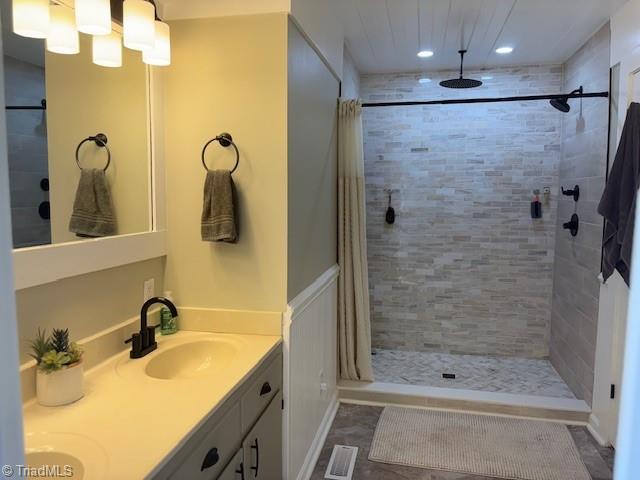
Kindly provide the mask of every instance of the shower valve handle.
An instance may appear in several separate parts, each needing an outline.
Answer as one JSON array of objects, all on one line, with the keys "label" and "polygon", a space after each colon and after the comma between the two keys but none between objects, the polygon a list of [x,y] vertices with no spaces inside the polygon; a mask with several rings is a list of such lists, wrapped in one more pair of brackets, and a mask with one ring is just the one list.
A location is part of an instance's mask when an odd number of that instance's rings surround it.
[{"label": "shower valve handle", "polygon": [[580,193],[580,189],[578,185],[576,185],[573,189],[569,190],[565,190],[564,187],[561,187],[562,194],[566,196],[573,196],[575,202],[576,200],[576,203],[579,199]]}]

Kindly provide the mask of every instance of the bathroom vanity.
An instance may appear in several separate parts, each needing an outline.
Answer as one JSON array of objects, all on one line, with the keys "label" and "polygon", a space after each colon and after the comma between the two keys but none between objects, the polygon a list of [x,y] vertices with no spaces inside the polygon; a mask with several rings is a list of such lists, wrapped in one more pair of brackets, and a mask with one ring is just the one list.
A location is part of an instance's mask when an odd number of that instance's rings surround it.
[{"label": "bathroom vanity", "polygon": [[158,350],[141,359],[130,359],[128,350],[105,360],[85,375],[85,397],[73,404],[61,407],[43,407],[31,400],[24,407],[27,459],[48,456],[44,461],[72,463],[80,475],[69,478],[104,479],[209,479],[240,480],[244,478],[278,480],[282,479],[282,350],[280,337],[181,331],[172,336],[158,338]]},{"label": "bathroom vanity", "polygon": [[262,361],[257,371],[241,384],[237,389],[184,445],[157,473],[151,476],[154,478],[239,480],[245,478],[272,480],[282,479],[282,414],[283,406],[282,391],[282,356],[279,349]]}]

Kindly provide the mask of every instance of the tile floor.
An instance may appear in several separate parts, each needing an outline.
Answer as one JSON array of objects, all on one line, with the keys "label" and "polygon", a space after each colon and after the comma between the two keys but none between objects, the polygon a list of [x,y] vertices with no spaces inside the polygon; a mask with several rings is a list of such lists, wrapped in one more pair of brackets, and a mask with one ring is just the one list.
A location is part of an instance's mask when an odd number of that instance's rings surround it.
[{"label": "tile floor", "polygon": [[[376,407],[342,404],[339,409],[311,478],[311,480],[322,480],[334,445],[339,444],[357,446],[359,450],[353,480],[498,480],[492,478],[459,473],[430,470],[371,462],[368,458],[370,446],[382,407]],[[598,445],[584,427],[568,427],[585,464],[593,480],[612,480],[613,459],[614,451],[609,448],[603,448]]]},{"label": "tile floor", "polygon": [[[379,382],[417,385],[519,394],[566,398],[575,398],[572,392],[556,371],[548,360],[543,360],[509,357],[493,357],[392,350],[374,349],[373,361],[374,379]],[[442,378],[443,373],[456,373],[456,380]]]}]

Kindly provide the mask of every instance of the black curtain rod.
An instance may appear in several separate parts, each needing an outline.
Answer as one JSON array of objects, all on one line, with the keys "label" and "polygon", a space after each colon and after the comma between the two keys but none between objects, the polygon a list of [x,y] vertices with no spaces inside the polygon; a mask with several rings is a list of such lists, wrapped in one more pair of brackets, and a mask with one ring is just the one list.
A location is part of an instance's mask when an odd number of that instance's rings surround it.
[{"label": "black curtain rod", "polygon": [[551,100],[561,98],[609,98],[609,92],[598,92],[596,93],[579,93],[569,94],[547,95],[519,96],[509,97],[487,98],[455,99],[426,101],[409,101],[391,102],[369,103],[363,103],[361,107],[381,107],[404,106],[433,105],[467,104],[486,103],[514,102],[529,101]]},{"label": "black curtain rod", "polygon": [[5,106],[6,110],[46,110],[47,108],[46,100],[45,99],[41,100],[41,104],[38,106],[31,105],[21,106]]}]

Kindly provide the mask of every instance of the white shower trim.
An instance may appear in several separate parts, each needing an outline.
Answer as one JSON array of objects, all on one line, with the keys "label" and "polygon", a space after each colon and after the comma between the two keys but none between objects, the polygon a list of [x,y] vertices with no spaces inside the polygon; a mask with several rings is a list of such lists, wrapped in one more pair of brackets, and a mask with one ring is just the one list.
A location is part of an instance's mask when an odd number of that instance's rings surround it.
[{"label": "white shower trim", "polygon": [[349,381],[340,381],[338,386],[340,402],[369,405],[401,405],[411,407],[457,411],[471,413],[555,421],[567,424],[586,426],[591,412],[589,406],[582,400],[525,395],[423,386],[394,384],[379,382],[368,383]]}]

